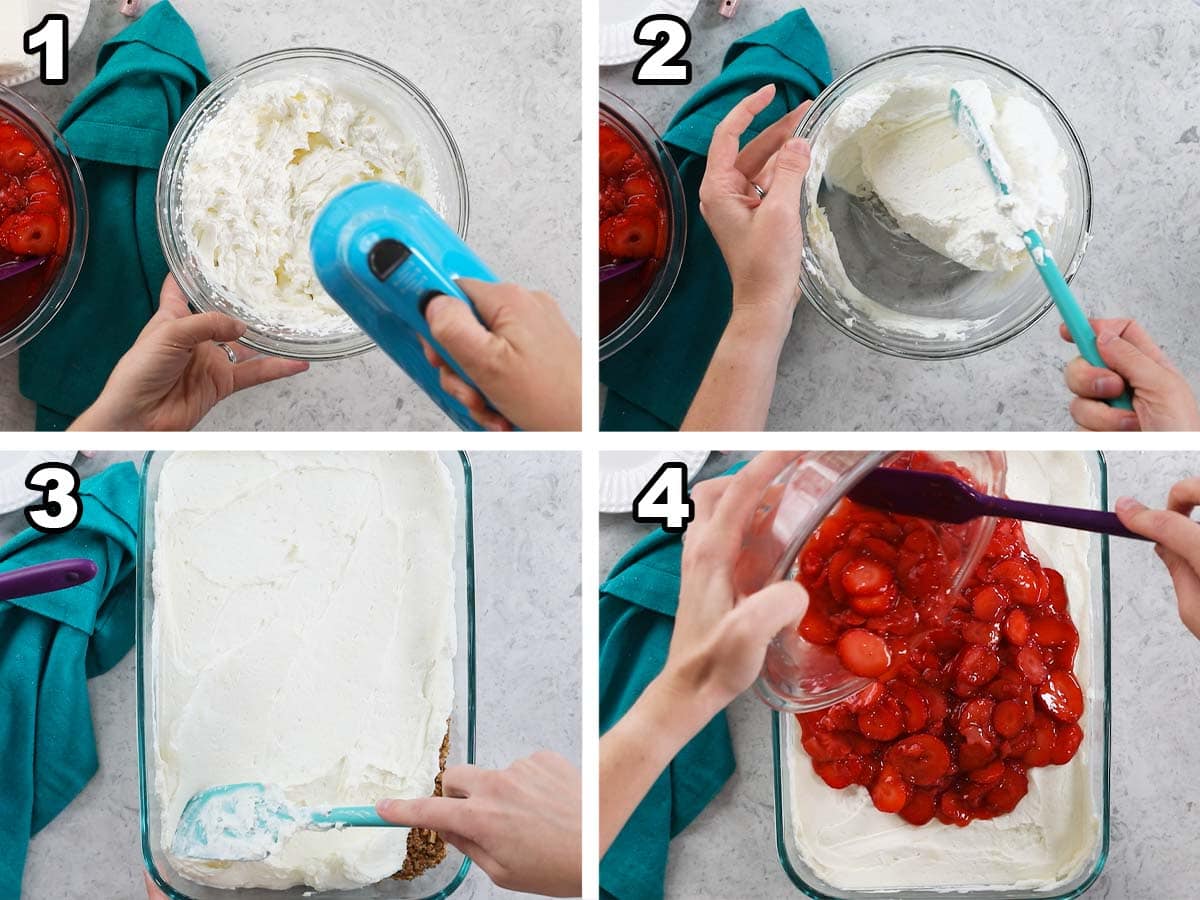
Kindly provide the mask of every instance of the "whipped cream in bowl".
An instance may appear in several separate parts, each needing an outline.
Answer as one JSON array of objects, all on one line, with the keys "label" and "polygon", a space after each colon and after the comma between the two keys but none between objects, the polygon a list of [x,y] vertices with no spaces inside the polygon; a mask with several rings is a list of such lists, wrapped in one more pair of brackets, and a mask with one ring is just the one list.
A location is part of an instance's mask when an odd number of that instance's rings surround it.
[{"label": "whipped cream in bowl", "polygon": [[[1090,236],[1092,199],[1090,173],[1082,147],[1065,115],[1045,91],[1010,65],[982,54],[954,48],[913,47],[874,58],[837,79],[815,102],[796,131],[813,145],[813,160],[801,200],[805,229],[803,293],[824,317],[855,340],[884,353],[916,359],[957,358],[988,350],[1019,335],[1049,309],[1053,303],[1024,247],[1021,232],[1035,226],[1069,281],[1078,269]],[[958,131],[949,112],[950,89],[957,88],[992,133],[1009,164],[1013,197],[1001,199],[973,147]]]},{"label": "whipped cream in bowl", "polygon": [[164,157],[158,184],[158,226],[167,261],[194,309],[225,312],[246,322],[249,330],[241,342],[261,352],[310,360],[345,358],[375,347],[325,291],[314,273],[309,246],[313,224],[326,203],[347,188],[366,181],[395,182],[420,194],[462,238],[466,236],[469,204],[465,170],[453,137],[429,100],[403,76],[370,59],[342,51],[315,48],[283,51],[252,59],[217,80],[197,98],[174,131]]}]

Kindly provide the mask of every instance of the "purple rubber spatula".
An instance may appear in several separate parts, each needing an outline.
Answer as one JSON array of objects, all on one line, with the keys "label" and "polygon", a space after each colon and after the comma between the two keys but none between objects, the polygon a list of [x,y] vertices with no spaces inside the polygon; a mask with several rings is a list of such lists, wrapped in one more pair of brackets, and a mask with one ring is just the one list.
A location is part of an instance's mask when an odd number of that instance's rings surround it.
[{"label": "purple rubber spatula", "polygon": [[95,577],[98,571],[96,564],[89,559],[75,558],[54,561],[0,573],[0,601],[4,601],[46,593],[73,587],[89,582]]},{"label": "purple rubber spatula", "polygon": [[11,261],[6,263],[0,264],[0,280],[4,280],[34,269],[41,265],[46,261],[47,257],[36,257],[32,258]]},{"label": "purple rubber spatula", "polygon": [[948,475],[909,470],[879,468],[869,473],[848,495],[855,502],[894,513],[918,516],[948,523],[963,523],[982,516],[1010,518],[1133,539],[1149,540],[1125,528],[1114,513],[1014,500],[987,495]]}]

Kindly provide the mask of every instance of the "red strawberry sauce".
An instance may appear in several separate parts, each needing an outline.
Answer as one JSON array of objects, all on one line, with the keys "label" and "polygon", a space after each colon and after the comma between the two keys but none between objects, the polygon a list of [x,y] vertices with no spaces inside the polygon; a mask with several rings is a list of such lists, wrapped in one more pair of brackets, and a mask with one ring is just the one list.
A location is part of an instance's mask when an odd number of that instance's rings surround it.
[{"label": "red strawberry sauce", "polygon": [[[944,525],[865,507],[846,499],[825,519],[801,551],[798,578],[812,597],[799,631],[809,641],[835,647],[844,666],[874,681],[863,691],[829,709],[797,716],[805,748],[818,775],[834,790],[857,783],[869,789],[875,807],[919,826],[936,819],[960,826],[1011,812],[1028,791],[1027,772],[1034,767],[1065,764],[1074,756],[1082,740],[1083,693],[1072,669],[1080,641],[1060,573],[1042,566],[1029,549],[1018,520],[1000,519],[982,558],[959,593],[949,591],[969,534],[967,525]],[[975,484],[966,469],[925,454],[904,454],[892,466],[942,472]]]},{"label": "red strawberry sauce", "polygon": [[10,332],[28,318],[46,294],[68,252],[72,225],[72,213],[61,165],[54,150],[25,126],[0,114],[0,264],[16,260],[45,256],[47,261],[33,270],[0,281],[0,336]]},{"label": "red strawberry sauce", "polygon": [[633,315],[647,293],[666,255],[669,232],[667,213],[668,198],[662,178],[647,149],[622,128],[602,117],[599,122],[600,188],[599,214],[600,265],[644,259],[643,266],[633,271],[600,283],[600,337],[606,337]]}]

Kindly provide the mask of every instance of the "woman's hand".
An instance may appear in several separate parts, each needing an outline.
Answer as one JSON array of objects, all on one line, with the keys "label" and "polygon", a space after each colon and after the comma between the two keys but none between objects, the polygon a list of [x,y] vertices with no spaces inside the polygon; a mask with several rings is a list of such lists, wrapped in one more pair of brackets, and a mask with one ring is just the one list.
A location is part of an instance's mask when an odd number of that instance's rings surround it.
[{"label": "woman's hand", "polygon": [[1166,509],[1151,509],[1131,498],[1123,497],[1117,501],[1116,512],[1125,527],[1156,542],[1157,553],[1166,566],[1174,584],[1180,617],[1183,623],[1196,637],[1200,638],[1200,524],[1191,520],[1190,515],[1200,502],[1200,478],[1189,478],[1174,485],[1169,493]]},{"label": "woman's hand", "polygon": [[[774,84],[768,84],[736,105],[714,131],[710,146],[706,171],[700,190],[700,209],[721,250],[733,283],[733,315],[761,315],[786,331],[799,296],[803,243],[800,197],[810,161],[810,149],[805,140],[791,137],[810,104],[806,103],[782,117],[749,142],[744,149],[739,149],[741,136],[775,96]],[[761,199],[755,185],[766,193]]]},{"label": "woman's hand", "polygon": [[736,475],[702,483],[691,492],[696,514],[684,538],[679,602],[668,657],[663,669],[621,720],[602,736],[600,746],[600,854],[604,854],[669,762],[716,714],[753,683],[763,665],[768,644],[778,632],[799,620],[807,605],[807,592],[795,581],[778,582],[743,598],[734,589],[734,570],[751,517],[770,482],[797,455],[793,452],[762,453]]},{"label": "woman's hand", "polygon": [[180,431],[193,429],[215,405],[237,391],[306,371],[306,362],[270,357],[254,357],[252,351],[231,345],[247,331],[244,323],[215,311],[193,316],[173,275],[166,278],[160,297],[160,306],[128,352],[117,363],[97,401],[74,422],[71,431]]},{"label": "woman's hand", "polygon": [[580,771],[559,755],[541,751],[500,771],[467,766],[448,767],[443,776],[444,796],[410,800],[384,800],[376,805],[380,816],[394,823],[432,829],[478,864],[499,887],[552,896],[577,896],[582,893],[581,782]]},{"label": "woman's hand", "polygon": [[[1071,416],[1082,429],[1090,431],[1135,431],[1200,430],[1200,408],[1186,380],[1140,325],[1131,319],[1099,319],[1090,321],[1097,335],[1098,350],[1108,369],[1095,367],[1078,357],[1069,363],[1065,371],[1066,386],[1076,395],[1070,406]],[[1103,401],[1120,396],[1127,385],[1131,388],[1133,412],[1110,407]],[[1072,341],[1069,331],[1060,325],[1060,333],[1064,340]]]},{"label": "woman's hand", "polygon": [[458,376],[430,346],[424,345],[428,361],[439,370],[442,389],[465,405],[477,423],[492,431],[511,430],[513,425],[529,431],[579,431],[582,423],[582,368],[580,344],[552,296],[509,284],[496,284],[470,279],[460,279],[459,284],[475,305],[479,318],[463,302],[445,295],[431,299],[425,312],[432,336],[479,387],[474,389]]}]

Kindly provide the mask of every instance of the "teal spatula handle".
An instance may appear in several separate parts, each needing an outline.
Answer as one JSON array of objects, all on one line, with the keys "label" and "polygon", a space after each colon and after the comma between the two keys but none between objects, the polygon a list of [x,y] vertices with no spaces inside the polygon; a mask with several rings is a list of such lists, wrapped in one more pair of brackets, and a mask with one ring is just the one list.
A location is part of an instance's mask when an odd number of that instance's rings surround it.
[{"label": "teal spatula handle", "polygon": [[349,806],[345,807],[335,807],[327,811],[312,811],[311,820],[313,824],[325,825],[365,826],[378,827],[403,827],[384,819],[379,815],[374,807],[366,806]]},{"label": "teal spatula handle", "polygon": [[[1085,314],[1078,304],[1059,268],[1036,230],[1030,230],[1024,233],[1025,244],[1068,330],[1082,357],[1091,365],[1101,368],[1108,368],[1098,351],[1095,333]],[[1107,401],[1114,408],[1132,410],[1130,393],[1126,389],[1121,396]]]}]

